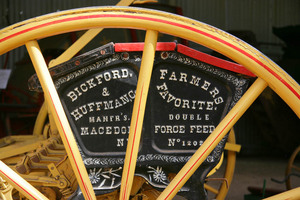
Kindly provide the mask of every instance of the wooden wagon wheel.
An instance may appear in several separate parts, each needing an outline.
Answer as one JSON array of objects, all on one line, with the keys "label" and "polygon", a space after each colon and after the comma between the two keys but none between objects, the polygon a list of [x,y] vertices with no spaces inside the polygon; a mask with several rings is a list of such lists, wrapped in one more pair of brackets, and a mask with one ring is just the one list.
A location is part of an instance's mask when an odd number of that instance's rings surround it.
[{"label": "wooden wagon wheel", "polygon": [[[229,112],[206,140],[157,199],[172,199],[178,191],[206,158],[212,150],[216,146],[264,89],[269,85],[300,117],[300,89],[298,84],[278,66],[263,54],[244,42],[225,32],[209,25],[190,19],[167,13],[144,9],[121,7],[95,7],[54,13],[22,22],[1,30],[0,35],[0,54],[4,53],[25,44],[42,85],[50,109],[54,116],[55,121],[64,144],[76,177],[85,199],[96,199],[95,195],[87,174],[70,127],[42,54],[39,48],[37,40],[43,38],[62,33],[73,31],[100,28],[133,28],[146,30],[146,35],[143,55],[131,123],[134,128],[130,130],[122,179],[120,199],[128,199],[133,179],[144,113],[154,56],[158,32],[165,33],[186,39],[213,49],[239,63],[255,74],[258,78],[233,108]],[[21,179],[12,171],[1,162],[1,175],[29,199],[46,199],[43,195]]]}]

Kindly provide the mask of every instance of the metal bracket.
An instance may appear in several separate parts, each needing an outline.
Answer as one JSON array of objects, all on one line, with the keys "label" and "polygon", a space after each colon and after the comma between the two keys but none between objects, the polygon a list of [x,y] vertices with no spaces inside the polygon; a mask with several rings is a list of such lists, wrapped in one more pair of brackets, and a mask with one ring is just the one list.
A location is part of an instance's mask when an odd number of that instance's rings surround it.
[{"label": "metal bracket", "polygon": [[[60,173],[56,167],[53,163],[52,163],[48,165],[48,168],[54,178],[57,182],[57,187],[63,189],[63,188],[67,188],[70,184],[66,177],[64,175],[60,174]],[[48,184],[47,186],[49,186]]]}]

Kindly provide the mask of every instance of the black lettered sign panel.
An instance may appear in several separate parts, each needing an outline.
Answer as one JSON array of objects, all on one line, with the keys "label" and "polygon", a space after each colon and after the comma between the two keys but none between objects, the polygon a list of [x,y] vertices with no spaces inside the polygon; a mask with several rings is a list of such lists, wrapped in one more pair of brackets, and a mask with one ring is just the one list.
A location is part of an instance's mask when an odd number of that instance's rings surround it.
[{"label": "black lettered sign panel", "polygon": [[[225,115],[241,97],[245,90],[248,81],[241,76],[194,59],[174,51],[156,53],[142,132],[142,137],[137,161],[139,166],[151,164],[170,165],[177,163],[185,163],[195,151],[199,148]],[[95,167],[115,167],[123,165],[130,125],[131,115],[136,92],[136,88],[142,52],[128,52],[119,53],[113,52],[111,45],[107,45],[80,57],[80,63],[74,59],[65,64],[54,69],[53,74],[57,72],[64,74],[55,76],[55,83],[57,88],[86,166]],[[207,163],[216,163],[220,158],[225,142],[224,138],[207,159]],[[107,55],[101,57],[103,50]],[[62,68],[69,73],[62,73]]]},{"label": "black lettered sign panel", "polygon": [[137,79],[137,71],[125,63],[107,68],[100,69],[94,73],[90,73],[73,82],[61,90],[61,96],[63,96],[63,103],[77,138],[79,144],[83,151],[88,155],[100,156],[107,155],[124,154],[126,146],[123,144],[126,143],[129,131],[132,108],[135,94]]},{"label": "black lettered sign panel", "polygon": [[[247,80],[240,76],[225,70],[212,66],[176,52],[157,52],[155,58],[142,133],[142,139],[139,152],[138,161],[139,165],[146,165],[150,163],[160,163],[164,165],[175,163],[183,163],[187,161],[195,150],[199,148],[229,110],[239,100],[247,85]],[[114,53],[110,45],[105,46],[80,57],[80,65],[75,59],[55,69],[61,73],[62,66],[68,72],[55,78],[55,82],[65,110],[86,165],[102,167],[121,166],[124,162],[124,158],[130,126],[131,115],[134,101],[141,57],[142,52]],[[222,141],[210,158],[210,162],[218,161],[225,141]],[[102,58],[99,53],[95,57],[95,53],[106,50],[106,57]],[[84,60],[89,60],[85,64]]]},{"label": "black lettered sign panel", "polygon": [[184,67],[178,63],[165,63],[157,64],[153,72],[153,77],[151,87],[151,92],[149,98],[149,102],[150,125],[151,127],[149,132],[151,132],[153,148],[159,152],[164,153],[176,152],[180,153],[187,152],[192,152],[200,146],[208,136],[215,128],[216,124],[224,114],[224,112],[229,106],[228,102],[232,97],[232,89],[227,86],[226,82],[199,70],[188,66]]},{"label": "black lettered sign panel", "polygon": [[[154,188],[164,188],[169,182],[167,173],[175,173],[189,160],[192,155],[215,129],[222,119],[241,97],[245,91],[249,81],[242,76],[205,63],[174,51],[166,52],[156,52],[144,120],[135,174],[144,177]],[[114,44],[109,44],[82,55],[51,69],[54,81],[78,145],[82,157],[92,183],[95,190],[105,193],[119,188],[120,184],[130,126],[131,115],[135,97],[142,52],[114,52]],[[207,174],[220,160],[226,140],[225,136],[197,171],[197,176],[204,180]],[[29,84],[33,87],[40,87],[34,76]],[[182,188],[181,191],[188,191],[196,185],[192,183],[186,188]]]}]

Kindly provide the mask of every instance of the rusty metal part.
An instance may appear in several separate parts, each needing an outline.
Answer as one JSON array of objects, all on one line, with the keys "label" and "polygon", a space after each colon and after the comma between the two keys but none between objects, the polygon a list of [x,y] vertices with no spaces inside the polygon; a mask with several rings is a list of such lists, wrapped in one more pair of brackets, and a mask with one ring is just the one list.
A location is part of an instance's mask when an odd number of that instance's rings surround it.
[{"label": "rusty metal part", "polygon": [[37,168],[37,164],[35,169],[30,169],[30,173],[28,174],[21,174],[23,178],[32,184],[36,186],[43,186],[47,187],[58,188],[59,192],[59,195],[66,199],[75,191],[77,187],[77,183],[70,166],[70,164],[67,159],[66,159],[56,167],[54,163],[50,163],[47,167],[49,170],[49,172],[37,174],[33,171],[39,170],[42,168]]}]

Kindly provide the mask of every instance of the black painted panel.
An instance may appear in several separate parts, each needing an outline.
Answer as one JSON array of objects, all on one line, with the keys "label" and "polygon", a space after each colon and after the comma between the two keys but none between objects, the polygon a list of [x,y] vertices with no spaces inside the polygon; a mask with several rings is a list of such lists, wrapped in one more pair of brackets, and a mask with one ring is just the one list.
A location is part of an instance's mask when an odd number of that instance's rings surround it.
[{"label": "black painted panel", "polygon": [[[144,177],[151,185],[158,189],[166,187],[169,182],[167,173],[176,173],[189,159],[216,127],[221,120],[240,98],[245,91],[249,81],[242,76],[193,59],[174,51],[170,52],[157,52],[155,59],[143,126],[141,143],[137,162],[136,175]],[[120,186],[121,177],[130,125],[130,122],[142,53],[138,52],[118,53],[113,51],[113,44],[108,44],[71,60],[52,69],[51,73],[79,147],[84,162],[95,190],[97,194],[109,192]],[[181,191],[190,191],[196,185],[203,187],[205,175],[219,162],[227,138],[224,137],[196,173],[201,179],[194,178],[190,180],[201,180],[196,183],[192,181],[185,186]],[[30,81],[31,87],[40,88],[35,76]]]}]

